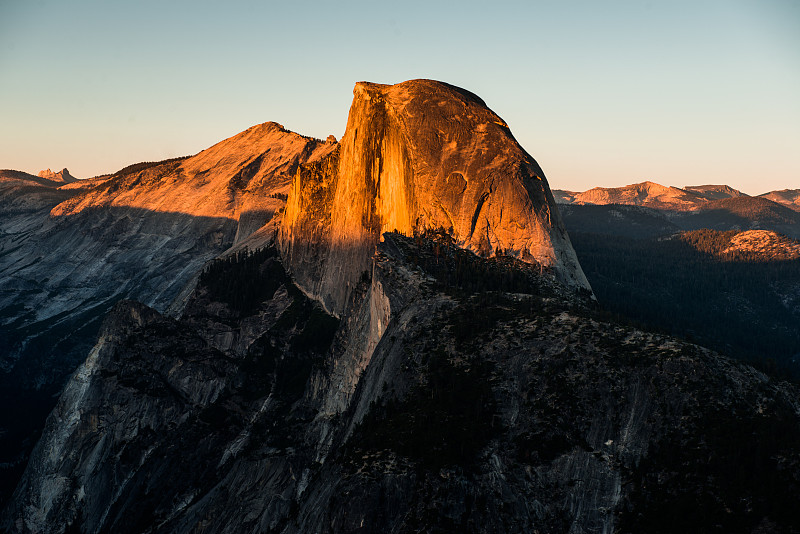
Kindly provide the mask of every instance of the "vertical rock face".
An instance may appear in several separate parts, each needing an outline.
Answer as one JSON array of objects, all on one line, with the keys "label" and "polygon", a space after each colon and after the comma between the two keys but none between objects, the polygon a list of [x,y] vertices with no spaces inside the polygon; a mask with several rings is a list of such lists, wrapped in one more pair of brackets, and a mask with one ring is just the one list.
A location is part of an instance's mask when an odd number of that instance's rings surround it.
[{"label": "vertical rock face", "polygon": [[391,86],[363,82],[356,84],[347,128],[338,151],[323,164],[297,173],[288,202],[281,239],[283,252],[300,283],[336,314],[343,312],[352,287],[369,267],[371,254],[384,232],[395,230],[407,235],[431,229],[445,229],[460,246],[487,257],[499,252],[550,268],[560,280],[570,286],[589,289],[557,211],[543,172],[512,136],[506,124],[475,95],[444,83],[427,80],[414,80]]}]

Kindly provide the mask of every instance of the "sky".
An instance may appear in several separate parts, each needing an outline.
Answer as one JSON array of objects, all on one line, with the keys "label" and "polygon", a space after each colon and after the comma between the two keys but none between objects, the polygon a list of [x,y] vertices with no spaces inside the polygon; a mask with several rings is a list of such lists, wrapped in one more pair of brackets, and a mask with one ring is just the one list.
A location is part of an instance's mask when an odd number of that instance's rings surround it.
[{"label": "sky", "polygon": [[794,0],[619,2],[576,1],[458,2],[238,1],[0,0],[0,167],[30,172],[67,167],[74,176],[83,178],[116,171],[128,164],[193,154],[260,122],[277,121],[290,130],[320,138],[343,135],[355,81],[394,83],[418,77],[442,80],[475,92],[508,123],[517,140],[541,164],[551,188],[581,191],[595,186],[614,187],[649,180],[666,185],[727,184],[750,194],[800,186],[800,3]]}]

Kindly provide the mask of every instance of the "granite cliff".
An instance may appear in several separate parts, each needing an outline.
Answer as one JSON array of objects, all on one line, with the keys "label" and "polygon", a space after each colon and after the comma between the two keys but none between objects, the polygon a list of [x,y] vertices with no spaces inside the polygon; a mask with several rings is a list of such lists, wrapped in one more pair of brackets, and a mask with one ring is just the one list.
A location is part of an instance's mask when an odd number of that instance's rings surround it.
[{"label": "granite cliff", "polygon": [[281,251],[299,284],[322,301],[332,313],[341,314],[359,277],[369,268],[372,251],[384,232],[396,231],[409,235],[439,228],[452,235],[458,245],[488,258],[498,252],[549,268],[563,283],[576,288],[590,290],[575,256],[542,170],[515,140],[505,123],[477,96],[462,89],[430,80],[416,80],[389,86],[363,82],[356,84],[346,131],[337,150],[312,168],[304,168],[295,176],[280,237]]},{"label": "granite cliff", "polygon": [[[295,134],[272,122],[255,126],[192,157],[132,165],[110,175],[75,182],[68,172],[42,171],[38,177],[13,170],[0,173],[0,320],[0,387],[3,402],[21,403],[24,409],[0,416],[0,458],[6,484],[13,484],[57,391],[93,345],[101,319],[119,299],[134,299],[163,312],[179,316],[203,264],[229,249],[256,248],[269,241],[279,227],[281,252],[299,287],[337,315],[343,314],[354,286],[370,267],[372,254],[384,231],[397,229],[409,235],[433,227],[447,229],[462,246],[488,256],[500,252],[536,263],[571,286],[590,291],[571,248],[540,168],[513,138],[505,125],[475,94],[438,82],[419,80],[393,86],[357,83],[347,130],[340,145],[332,136],[325,142]],[[353,349],[354,359],[361,361],[369,349]],[[11,488],[0,483],[0,502]]]}]

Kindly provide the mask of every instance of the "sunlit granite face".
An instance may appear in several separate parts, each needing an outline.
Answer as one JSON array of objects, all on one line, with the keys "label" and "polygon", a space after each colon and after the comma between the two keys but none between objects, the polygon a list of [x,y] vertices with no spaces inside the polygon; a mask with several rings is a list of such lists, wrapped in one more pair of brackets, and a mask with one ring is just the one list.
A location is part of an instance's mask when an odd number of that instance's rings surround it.
[{"label": "sunlit granite face", "polygon": [[407,235],[430,229],[443,229],[452,235],[458,245],[487,257],[499,252],[553,269],[560,281],[572,286],[589,288],[559,217],[544,175],[536,162],[517,143],[505,123],[474,94],[444,83],[428,80],[415,80],[391,86],[362,82],[356,84],[348,124],[338,151],[327,157],[332,160],[310,172],[300,172],[295,177],[287,207],[281,241],[292,269],[303,282],[303,270],[310,267],[315,277],[308,277],[306,288],[335,313],[340,313],[347,301],[349,289],[370,265],[371,252],[383,233],[395,230]]}]

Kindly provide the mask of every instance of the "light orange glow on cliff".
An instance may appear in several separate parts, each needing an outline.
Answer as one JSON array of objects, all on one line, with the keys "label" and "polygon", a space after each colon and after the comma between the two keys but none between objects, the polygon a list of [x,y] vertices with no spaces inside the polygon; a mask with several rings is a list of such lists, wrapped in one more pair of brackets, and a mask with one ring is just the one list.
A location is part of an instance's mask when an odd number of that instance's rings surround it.
[{"label": "light orange glow on cliff", "polygon": [[263,123],[223,141],[196,155],[182,161],[155,166],[123,176],[116,176],[56,206],[51,212],[52,217],[70,216],[92,208],[129,208],[161,213],[185,214],[190,216],[238,219],[246,213],[275,211],[283,206],[282,198],[289,193],[293,176],[298,165],[321,158],[335,148],[335,144],[325,143],[290,132],[275,123]]},{"label": "light orange glow on cliff", "polygon": [[478,97],[457,88],[428,80],[416,80],[392,86],[364,82],[356,84],[346,132],[339,147],[338,159],[321,168],[299,172],[294,179],[281,233],[282,250],[303,283],[336,314],[344,311],[351,289],[370,266],[372,254],[383,233],[395,230],[407,235],[428,229],[446,228],[458,245],[489,257],[498,249],[507,254],[555,268],[569,284],[589,288],[559,218],[553,215],[552,198],[541,169],[511,136],[507,126]]}]

